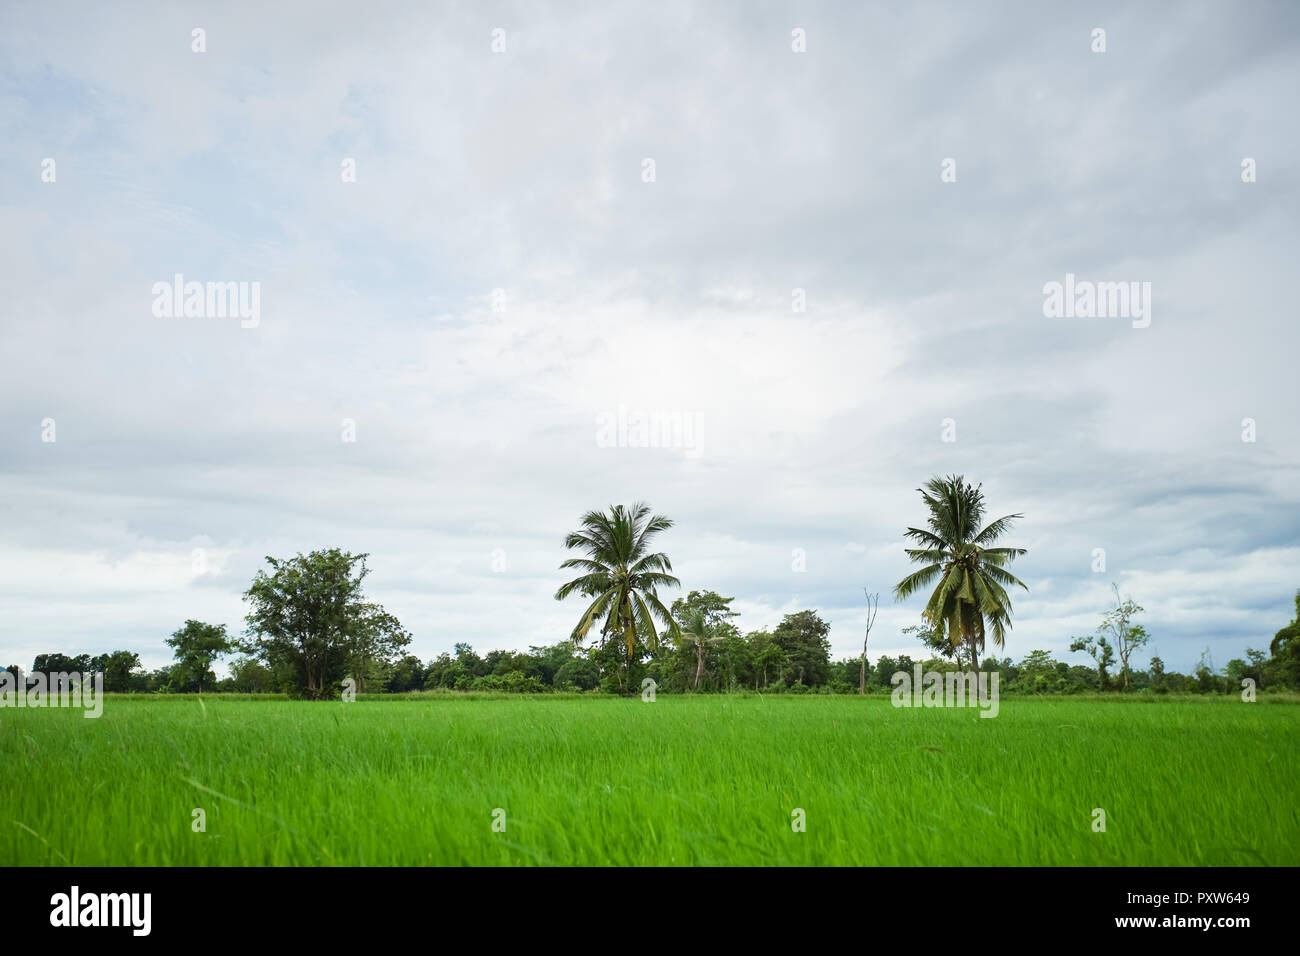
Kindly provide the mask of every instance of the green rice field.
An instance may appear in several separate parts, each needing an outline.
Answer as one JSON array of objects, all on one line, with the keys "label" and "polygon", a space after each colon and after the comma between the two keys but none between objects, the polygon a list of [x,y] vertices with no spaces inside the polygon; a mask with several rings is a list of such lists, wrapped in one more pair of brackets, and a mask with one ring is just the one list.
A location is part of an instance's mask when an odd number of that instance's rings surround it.
[{"label": "green rice field", "polygon": [[[673,696],[655,700],[543,695],[488,699],[433,695],[327,703],[233,697],[109,696],[99,720],[72,709],[0,709],[0,864],[9,865],[876,865],[1300,865],[1300,705],[1288,701],[1197,698],[1122,700],[1004,697],[993,720],[966,709],[895,709],[886,697]],[[1095,809],[1105,810],[1105,832],[1094,832]]]}]

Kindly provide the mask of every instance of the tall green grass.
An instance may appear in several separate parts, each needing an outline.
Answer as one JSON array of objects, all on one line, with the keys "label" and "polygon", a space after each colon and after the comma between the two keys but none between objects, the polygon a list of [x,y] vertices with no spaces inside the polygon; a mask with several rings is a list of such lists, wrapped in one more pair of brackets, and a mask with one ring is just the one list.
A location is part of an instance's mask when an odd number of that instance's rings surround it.
[{"label": "tall green grass", "polygon": [[[495,700],[426,699],[316,703],[253,699],[108,697],[103,717],[89,721],[73,710],[0,710],[0,865],[726,864],[1239,865],[1300,863],[1300,707],[1241,703],[1235,699],[1183,699],[1144,706],[1063,699],[1008,699],[993,720],[964,709],[895,709],[884,698],[661,696],[657,701],[531,697]],[[193,809],[206,811],[206,832],[192,831]],[[1093,832],[1094,808],[1106,811],[1106,832]],[[796,808],[804,813],[806,832],[791,828]],[[504,811],[504,833],[492,829],[497,809]]]}]

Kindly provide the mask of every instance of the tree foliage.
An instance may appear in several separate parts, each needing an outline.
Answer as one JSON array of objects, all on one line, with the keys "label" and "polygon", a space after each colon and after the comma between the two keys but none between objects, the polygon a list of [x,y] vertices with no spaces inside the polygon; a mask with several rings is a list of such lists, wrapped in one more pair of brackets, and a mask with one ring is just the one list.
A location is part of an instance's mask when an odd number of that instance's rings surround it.
[{"label": "tree foliage", "polygon": [[1006,629],[1010,627],[1011,603],[1004,586],[1028,587],[1006,570],[1006,565],[1027,551],[1018,548],[990,546],[1009,530],[1020,514],[1007,515],[982,526],[985,508],[981,486],[971,486],[962,476],[934,477],[920,491],[928,513],[925,528],[909,527],[904,536],[919,547],[905,550],[912,562],[924,566],[903,579],[895,588],[895,600],[902,600],[924,587],[934,586],[922,615],[938,637],[968,650],[973,668],[979,669],[979,655],[984,650],[986,633],[991,633],[995,646],[1003,647]]},{"label": "tree foliage", "polygon": [[559,567],[584,572],[558,589],[554,597],[560,601],[575,593],[591,600],[570,635],[575,645],[580,645],[599,621],[601,646],[614,637],[623,645],[625,668],[624,691],[631,689],[631,666],[641,658],[643,650],[652,653],[660,646],[656,619],[675,639],[678,626],[658,595],[659,587],[680,587],[667,554],[651,550],[656,537],[673,525],[671,519],[651,513],[649,506],[638,502],[629,507],[613,505],[608,512],[590,511],[581,518],[581,528],[565,537],[564,548],[583,552],[585,556],[565,559]]},{"label": "tree foliage", "polygon": [[261,569],[245,595],[250,610],[245,618],[250,637],[241,648],[259,659],[276,674],[279,682],[315,700],[331,694],[344,677],[351,676],[363,683],[369,666],[389,663],[412,639],[395,617],[364,598],[362,584],[367,575],[366,554],[354,554],[332,549],[282,560],[266,557],[271,570]]},{"label": "tree foliage", "polygon": [[171,681],[177,690],[195,690],[200,693],[207,689],[212,689],[216,682],[216,677],[211,667],[217,658],[231,650],[232,645],[224,624],[218,625],[208,624],[190,619],[164,642],[172,647],[177,661],[171,672]]}]

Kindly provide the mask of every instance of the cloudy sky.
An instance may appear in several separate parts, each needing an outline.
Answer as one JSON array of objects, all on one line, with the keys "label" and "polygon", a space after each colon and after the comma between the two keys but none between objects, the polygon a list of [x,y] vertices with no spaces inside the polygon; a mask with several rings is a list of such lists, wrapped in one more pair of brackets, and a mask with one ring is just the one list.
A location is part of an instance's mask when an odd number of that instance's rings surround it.
[{"label": "cloudy sky", "polygon": [[[1266,643],[1289,618],[1300,577],[1300,404],[1295,373],[1300,11],[1291,3],[1079,4],[628,3],[159,5],[152,13],[99,4],[4,3],[0,13],[0,660],[29,666],[35,653],[136,649],[150,667],[169,660],[163,639],[190,617],[242,629],[244,590],[265,557],[334,546],[370,553],[369,593],[403,621],[425,659],[466,640],[482,650],[552,643],[566,636],[582,608],[554,601],[564,537],[585,510],[642,499],[677,522],[662,541],[684,586],[733,594],[746,630],[810,606],[828,619],[836,657],[861,650],[864,586],[883,595],[871,653],[917,652],[898,631],[917,620],[922,598],[895,605],[889,592],[909,570],[901,533],[924,518],[916,488],[931,475],[956,472],[983,484],[993,514],[1024,513],[1008,543],[1027,548],[1006,655],[1057,651],[1096,626],[1113,581],[1143,605],[1155,652],[1186,671],[1208,647],[1216,666]],[[1045,284],[1078,280],[1151,283],[1150,322],[1044,315]],[[257,282],[257,318],[156,316],[154,283]],[[621,411],[691,425],[660,448],[604,427]]]}]

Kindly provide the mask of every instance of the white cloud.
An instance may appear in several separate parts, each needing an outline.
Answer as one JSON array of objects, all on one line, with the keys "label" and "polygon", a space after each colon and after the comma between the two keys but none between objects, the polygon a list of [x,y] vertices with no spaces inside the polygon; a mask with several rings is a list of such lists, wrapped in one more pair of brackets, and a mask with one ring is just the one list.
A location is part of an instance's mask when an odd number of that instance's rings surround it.
[{"label": "white cloud", "polygon": [[[1296,86],[1294,11],[1281,5],[1244,19],[1208,6],[1183,27],[1154,11],[1111,9],[1112,52],[1090,54],[1087,23],[1024,8],[813,11],[807,54],[790,54],[787,12],[734,5],[546,11],[521,4],[432,8],[244,6],[151,15],[10,5],[0,12],[0,172],[6,185],[0,246],[0,423],[2,655],[129,646],[160,663],[163,638],[190,616],[241,624],[240,595],[264,556],[333,545],[372,552],[371,590],[414,631],[424,657],[467,639],[480,648],[550,643],[567,635],[577,609],[553,602],[563,535],[586,509],[643,497],[678,521],[664,541],[686,586],[734,594],[745,627],[775,626],[783,612],[817,606],[830,622],[837,655],[860,649],[863,585],[885,597],[872,644],[892,653],[918,607],[888,602],[906,568],[901,532],[922,519],[914,489],[931,474],[959,471],[985,484],[993,511],[1026,513],[1013,539],[1030,548],[1008,653],[1065,646],[1096,623],[1112,576],[1148,608],[1150,630],[1170,666],[1188,668],[1207,644],[1225,661],[1285,622],[1300,575],[1296,540],[1300,423],[1293,384],[1296,132],[1285,91]],[[1153,282],[1152,326],[1043,319],[1041,285],[1065,274]],[[174,274],[262,283],[262,325],[152,318],[149,286]],[[700,415],[704,452],[597,446],[596,416],[620,406]],[[217,562],[202,578],[185,573],[197,541]],[[1241,156],[1258,158],[1260,182],[1239,183]],[[1114,574],[1091,573],[1092,548],[1106,547]],[[190,53],[189,30],[202,20],[210,52]],[[489,29],[507,26],[508,54],[490,53]],[[58,183],[38,181],[43,156],[58,157]],[[939,183],[940,159],[957,158],[958,182]],[[1241,418],[1258,420],[1258,442],[1240,442]],[[39,441],[44,417],[58,421],[58,443]],[[357,183],[340,181],[342,158],[357,159]],[[341,419],[357,421],[357,443],[340,441]],[[640,182],[645,156],[656,158],[658,181]],[[508,572],[491,572],[492,549],[506,550]],[[939,440],[944,418],[956,420],[957,442]],[[807,571],[791,571],[791,549],[805,549]]]}]

